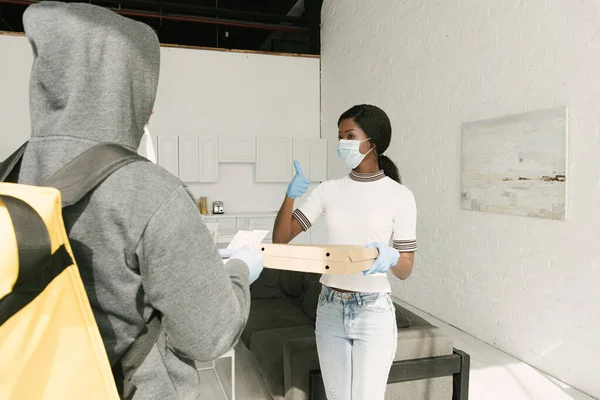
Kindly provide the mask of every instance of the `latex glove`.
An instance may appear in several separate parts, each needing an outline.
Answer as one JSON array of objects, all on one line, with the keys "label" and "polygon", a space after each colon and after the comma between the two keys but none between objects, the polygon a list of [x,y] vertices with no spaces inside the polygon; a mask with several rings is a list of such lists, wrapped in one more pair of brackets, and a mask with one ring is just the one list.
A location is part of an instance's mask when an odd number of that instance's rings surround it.
[{"label": "latex glove", "polygon": [[289,185],[286,193],[289,198],[294,199],[300,197],[305,194],[308,189],[310,182],[303,174],[300,164],[297,160],[294,160],[294,165],[296,172],[296,174]]},{"label": "latex glove", "polygon": [[367,248],[378,248],[379,254],[377,258],[372,266],[369,270],[363,272],[364,275],[369,275],[377,273],[385,273],[391,268],[395,266],[398,262],[400,256],[399,251],[389,246],[382,243],[371,243],[366,245]]},{"label": "latex glove", "polygon": [[219,253],[221,257],[221,258],[225,259],[230,258],[233,252],[233,250],[227,249],[218,249]]},{"label": "latex glove", "polygon": [[219,254],[220,252],[222,258],[229,258],[229,260],[237,259],[242,261],[248,266],[250,279],[250,284],[254,283],[260,275],[263,269],[263,257],[262,252],[251,248],[247,246],[235,250],[223,249],[219,249]]}]

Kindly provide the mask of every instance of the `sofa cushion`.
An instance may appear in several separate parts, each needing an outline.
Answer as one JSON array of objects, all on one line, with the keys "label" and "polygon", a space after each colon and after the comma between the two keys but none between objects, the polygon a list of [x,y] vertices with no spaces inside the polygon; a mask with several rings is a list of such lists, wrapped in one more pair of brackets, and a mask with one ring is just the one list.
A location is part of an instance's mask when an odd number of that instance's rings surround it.
[{"label": "sofa cushion", "polygon": [[396,321],[397,327],[398,329],[402,329],[407,328],[411,326],[409,318],[404,314],[404,309],[400,306],[395,303],[394,304],[394,305],[396,309]]},{"label": "sofa cushion", "polygon": [[264,269],[259,278],[251,287],[251,299],[265,299],[289,297],[302,300],[310,282],[319,281],[320,275],[316,274],[302,272],[271,269]]},{"label": "sofa cushion", "polygon": [[307,315],[314,323],[316,320],[316,311],[318,303],[318,299],[321,291],[322,285],[319,281],[319,276],[317,276],[316,279],[313,279],[308,282],[304,296],[302,300],[302,307],[304,311]]},{"label": "sofa cushion", "polygon": [[398,335],[398,344],[396,354],[394,359],[395,361],[439,356],[444,355],[451,355],[453,351],[453,341],[451,336],[439,328],[434,326],[424,327],[410,328],[399,330]]},{"label": "sofa cushion", "polygon": [[305,290],[306,290],[306,285],[309,279],[309,274],[305,272],[291,271],[283,271],[283,269],[280,273],[279,282],[280,287],[287,296],[298,299],[301,299]]},{"label": "sofa cushion", "polygon": [[310,325],[299,326],[261,331],[253,334],[250,341],[250,350],[253,354],[259,366],[260,372],[272,396],[285,396],[284,379],[283,350],[284,344],[288,341],[301,338],[310,337],[314,337],[314,326]]},{"label": "sofa cushion", "polygon": [[265,268],[258,279],[251,285],[251,299],[258,299],[284,298],[286,297],[284,292],[280,286],[280,270],[270,269]]},{"label": "sofa cushion", "polygon": [[251,304],[250,315],[242,336],[242,340],[249,348],[251,345],[251,338],[253,334],[257,332],[281,328],[294,327],[308,325],[314,325],[313,321],[304,313],[300,301],[292,299],[280,298],[275,299],[253,299]]},{"label": "sofa cushion", "polygon": [[428,327],[432,326],[428,321],[424,319],[419,316],[396,303],[394,303],[396,310],[396,319],[398,328],[407,328],[409,327],[413,328],[420,327]]}]

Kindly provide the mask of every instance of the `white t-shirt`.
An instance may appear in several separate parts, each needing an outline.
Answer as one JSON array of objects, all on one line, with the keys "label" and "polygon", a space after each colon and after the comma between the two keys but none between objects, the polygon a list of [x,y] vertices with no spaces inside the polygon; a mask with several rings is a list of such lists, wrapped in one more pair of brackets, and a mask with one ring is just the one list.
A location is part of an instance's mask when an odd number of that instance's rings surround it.
[{"label": "white t-shirt", "polygon": [[[408,188],[385,176],[382,170],[371,174],[359,174],[353,171],[349,175],[340,179],[323,182],[308,195],[302,206],[294,211],[293,215],[300,223],[306,232],[320,215],[325,215],[329,236],[329,244],[338,245],[363,245],[376,242],[389,243],[400,252],[416,252],[416,206],[413,194]],[[390,284],[385,273],[365,276],[361,273],[347,275],[323,275],[320,282],[329,287],[358,292],[391,292]]]}]

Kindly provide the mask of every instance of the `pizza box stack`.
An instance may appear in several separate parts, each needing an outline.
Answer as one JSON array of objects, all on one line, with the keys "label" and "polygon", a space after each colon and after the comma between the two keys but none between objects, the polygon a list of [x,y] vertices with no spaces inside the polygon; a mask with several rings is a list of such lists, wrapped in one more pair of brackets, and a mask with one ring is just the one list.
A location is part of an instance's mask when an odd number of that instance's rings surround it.
[{"label": "pizza box stack", "polygon": [[373,264],[378,255],[378,250],[374,248],[367,248],[363,246],[325,245],[290,245],[261,243],[256,247],[263,252],[265,268],[315,273],[319,274],[348,275],[368,270]]}]

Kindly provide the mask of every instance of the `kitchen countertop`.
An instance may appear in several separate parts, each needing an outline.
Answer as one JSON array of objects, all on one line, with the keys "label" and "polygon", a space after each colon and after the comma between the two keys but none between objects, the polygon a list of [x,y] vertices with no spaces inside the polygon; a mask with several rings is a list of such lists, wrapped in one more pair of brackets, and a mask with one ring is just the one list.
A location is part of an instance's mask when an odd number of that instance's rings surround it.
[{"label": "kitchen countertop", "polygon": [[227,212],[223,214],[207,214],[201,216],[207,218],[251,218],[270,217],[274,217],[277,215],[277,211],[270,212]]}]

